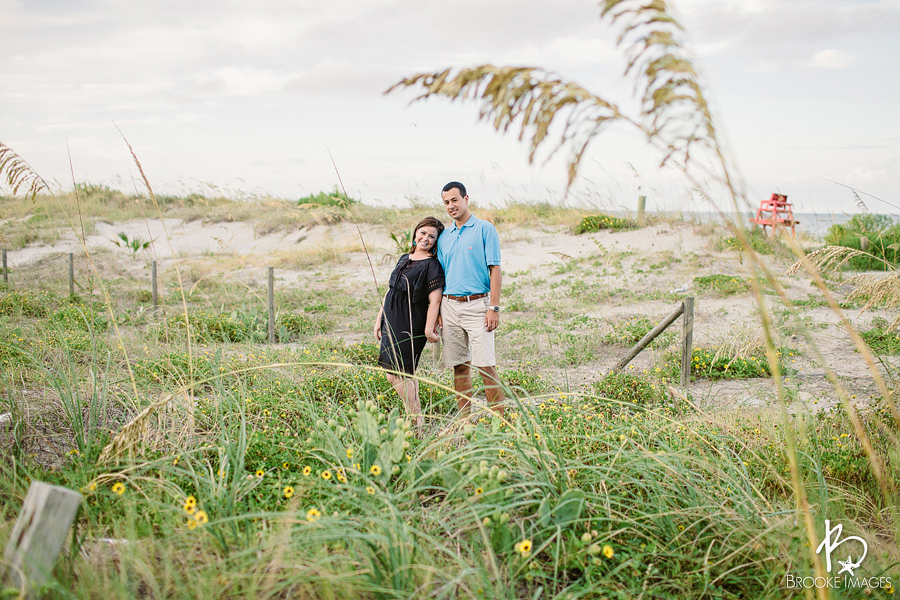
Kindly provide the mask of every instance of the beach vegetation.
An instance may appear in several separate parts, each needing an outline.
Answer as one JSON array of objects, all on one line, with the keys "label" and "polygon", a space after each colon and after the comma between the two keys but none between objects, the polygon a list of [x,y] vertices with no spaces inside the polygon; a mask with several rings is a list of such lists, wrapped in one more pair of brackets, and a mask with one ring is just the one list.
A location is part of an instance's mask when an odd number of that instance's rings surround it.
[{"label": "beach vegetation", "polygon": [[879,355],[895,355],[900,354],[900,332],[895,327],[891,328],[886,319],[877,316],[873,321],[872,328],[865,331],[860,332],[861,336],[872,350]]},{"label": "beach vegetation", "polygon": [[[898,498],[900,425],[893,393],[871,359],[872,403],[861,407],[826,360],[820,363],[840,408],[835,411],[796,411],[782,376],[791,377],[764,295],[737,276],[702,281],[709,291],[757,304],[760,335],[742,348],[697,344],[692,375],[704,383],[737,376],[769,383],[778,410],[728,411],[697,400],[701,387],[675,388],[674,353],[661,363],[600,377],[598,367],[609,359],[599,328],[565,292],[576,278],[598,277],[574,263],[535,291],[539,276],[516,291],[534,298],[506,351],[521,354],[502,375],[508,387],[506,412],[457,415],[450,371],[424,360],[416,379],[428,426],[415,430],[375,361],[376,344],[353,335],[360,321],[366,334],[381,294],[320,265],[291,299],[314,324],[325,313],[334,326],[307,336],[301,322],[296,343],[263,345],[259,318],[245,287],[211,286],[193,294],[180,283],[168,290],[179,306],[132,327],[136,280],[97,276],[98,295],[110,319],[107,328],[76,325],[77,311],[48,326],[43,321],[60,304],[48,296],[26,311],[12,299],[0,325],[14,344],[0,339],[0,358],[14,367],[0,371],[0,399],[15,424],[0,432],[0,530],[8,531],[32,481],[41,480],[79,490],[85,497],[69,550],[62,558],[47,595],[84,597],[533,598],[785,598],[785,574],[811,578],[826,573],[817,548],[827,518],[871,543],[861,576],[892,574],[899,560]],[[604,0],[600,14],[619,28],[628,61],[625,73],[639,83],[637,115],[561,77],[530,68],[481,67],[415,75],[399,85],[425,87],[424,95],[482,99],[482,115],[503,131],[517,121],[534,154],[556,131],[556,149],[567,149],[570,183],[591,138],[613,122],[632,126],[686,173],[697,149],[721,159],[718,180],[738,200],[696,68],[683,51],[680,26],[664,2]],[[621,292],[596,297],[617,310],[639,299],[668,302],[679,295],[658,289],[657,270],[634,277],[632,254],[621,253]],[[777,293],[782,285],[737,228],[730,229],[743,246],[754,278],[766,276]],[[559,357],[577,345],[592,352],[571,356],[593,379],[574,384]],[[346,202],[320,207],[341,220],[377,211]],[[550,128],[555,116],[572,108],[563,127]],[[31,279],[59,287],[58,276]],[[394,224],[397,214],[387,210],[380,219]],[[217,214],[235,218],[224,201]],[[61,328],[79,339],[55,338]],[[580,327],[576,337],[558,322]]]},{"label": "beach vegetation", "polygon": [[748,287],[748,282],[743,278],[737,275],[713,274],[714,275],[698,276],[693,279],[694,288],[699,292],[712,292],[724,296],[732,295],[746,291]]},{"label": "beach vegetation", "polygon": [[[829,246],[837,246],[861,251],[848,256],[841,266],[858,271],[881,271],[894,270],[898,262],[900,247],[900,225],[889,216],[869,213],[854,214],[846,223],[831,225],[825,237],[825,243]],[[868,238],[867,250],[862,250],[862,237]]]},{"label": "beach vegetation", "polygon": [[617,231],[636,229],[640,226],[636,222],[623,217],[619,217],[603,214],[585,216],[575,228],[575,233],[578,234],[597,232],[606,229]]},{"label": "beach vegetation", "polygon": [[354,204],[358,204],[359,201],[350,197],[343,191],[336,187],[331,192],[322,192],[305,196],[297,200],[298,206],[335,207],[346,208]]}]

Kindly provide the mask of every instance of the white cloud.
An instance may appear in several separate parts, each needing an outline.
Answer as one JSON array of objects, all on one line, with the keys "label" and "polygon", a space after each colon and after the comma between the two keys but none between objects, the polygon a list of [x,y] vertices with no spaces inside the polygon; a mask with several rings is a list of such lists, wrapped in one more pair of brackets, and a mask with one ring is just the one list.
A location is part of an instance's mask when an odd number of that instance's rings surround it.
[{"label": "white cloud", "polygon": [[224,67],[208,73],[200,74],[195,81],[195,89],[203,93],[228,96],[257,96],[275,93],[281,90],[285,84],[287,76],[268,69],[258,69],[250,67]]},{"label": "white cloud", "polygon": [[399,78],[384,70],[356,63],[324,59],[307,71],[303,73],[290,78],[282,87],[283,91],[291,93],[310,93],[317,94],[362,92],[379,95]]},{"label": "white cloud", "polygon": [[853,65],[854,60],[852,55],[835,49],[826,49],[815,54],[806,66],[830,69],[844,69]]}]

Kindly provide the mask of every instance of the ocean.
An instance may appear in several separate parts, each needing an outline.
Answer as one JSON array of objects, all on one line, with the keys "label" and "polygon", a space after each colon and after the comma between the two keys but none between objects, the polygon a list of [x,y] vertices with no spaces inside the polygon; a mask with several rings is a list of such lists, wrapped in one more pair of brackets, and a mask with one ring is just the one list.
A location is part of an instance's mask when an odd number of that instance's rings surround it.
[{"label": "ocean", "polygon": [[[795,228],[798,234],[803,233],[815,239],[823,240],[831,225],[847,223],[853,215],[842,213],[821,214],[817,213],[794,213],[795,220],[799,221]],[[718,213],[710,212],[698,212],[692,213],[684,212],[684,218],[699,223],[719,223],[721,219]],[[742,214],[745,225],[749,227],[749,220],[755,216],[755,212]],[[886,215],[893,219],[895,223],[900,221],[897,215]]]}]

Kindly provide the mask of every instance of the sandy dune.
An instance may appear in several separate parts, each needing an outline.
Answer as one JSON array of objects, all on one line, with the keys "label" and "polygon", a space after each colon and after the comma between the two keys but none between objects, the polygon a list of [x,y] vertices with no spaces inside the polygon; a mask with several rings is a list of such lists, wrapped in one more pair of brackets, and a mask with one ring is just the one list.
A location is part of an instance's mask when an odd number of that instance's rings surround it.
[{"label": "sandy dune", "polygon": [[[574,236],[566,227],[525,227],[501,229],[504,284],[514,284],[524,301],[525,313],[505,312],[504,322],[527,317],[543,303],[567,300],[564,291],[572,277],[559,271],[568,261],[611,260],[607,275],[597,276],[597,285],[610,291],[610,299],[582,308],[582,313],[609,328],[616,321],[643,315],[657,322],[677,306],[677,296],[696,296],[694,345],[705,346],[732,343],[737,339],[750,343],[761,334],[758,306],[749,294],[725,297],[698,294],[692,284],[694,277],[715,274],[748,277],[746,262],[736,252],[715,250],[715,235],[701,233],[689,223],[659,223],[638,230]],[[162,278],[175,263],[204,264],[204,273],[257,286],[264,286],[264,266],[276,264],[279,286],[320,286],[326,271],[329,282],[339,282],[343,290],[374,290],[372,270],[379,284],[385,284],[393,265],[392,252],[396,251],[386,229],[368,224],[319,225],[291,232],[256,235],[251,224],[242,222],[210,223],[169,219],[99,224],[86,241],[87,248],[120,271],[145,274],[149,260],[158,259]],[[825,374],[830,367],[860,403],[876,393],[868,368],[839,324],[839,318],[827,308],[814,308],[800,312],[818,352],[800,335],[785,330],[784,340],[798,352],[787,364],[797,369],[793,408],[806,406],[817,409],[834,405],[838,399]],[[695,382],[690,389],[695,401],[708,406],[763,406],[775,402],[774,384],[768,380]],[[599,379],[628,349],[614,346],[590,363],[567,369],[553,367],[551,376],[572,386]],[[73,232],[65,232],[54,245],[35,245],[8,253],[9,266],[21,268],[59,254],[82,252]],[[818,292],[804,275],[781,279],[791,299],[803,299]],[[134,256],[113,243],[120,231],[132,239],[153,240],[152,248]],[[312,265],[309,259],[327,247],[344,259]],[[654,353],[648,350],[637,357],[629,368],[640,370],[652,368]],[[847,316],[858,326],[867,327],[874,315],[850,311]],[[658,297],[625,302],[618,299],[624,291]],[[762,258],[779,275],[787,264],[767,256]],[[340,332],[348,342],[364,338],[358,330]],[[670,262],[662,269],[651,264],[662,257]],[[773,296],[766,296],[775,312],[779,310]],[[660,299],[658,292],[673,292],[678,295]],[[369,253],[362,252],[363,241]]]}]

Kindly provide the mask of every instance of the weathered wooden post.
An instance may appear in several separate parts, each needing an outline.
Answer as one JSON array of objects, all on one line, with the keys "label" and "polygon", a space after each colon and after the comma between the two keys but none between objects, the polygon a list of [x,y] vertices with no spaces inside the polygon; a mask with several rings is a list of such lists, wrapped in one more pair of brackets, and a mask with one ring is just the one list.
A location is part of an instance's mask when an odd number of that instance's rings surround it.
[{"label": "weathered wooden post", "polygon": [[860,238],[860,242],[861,250],[865,252],[869,252],[869,238],[865,236],[861,236]]},{"label": "weathered wooden post", "polygon": [[638,210],[637,215],[638,223],[642,225],[645,223],[646,196],[641,195],[643,196],[639,196],[638,203]]},{"label": "weathered wooden post", "polygon": [[154,309],[158,306],[157,276],[157,260],[152,261],[151,276],[152,297],[152,301]]},{"label": "weathered wooden post", "polygon": [[74,296],[74,253],[69,253],[69,295],[70,297]]},{"label": "weathered wooden post", "polygon": [[686,297],[683,302],[683,349],[681,365],[681,383],[682,387],[687,387],[690,382],[690,378],[692,363],[692,339],[693,323],[694,301],[694,297]]},{"label": "weathered wooden post", "polygon": [[267,267],[268,293],[268,339],[270,344],[275,344],[275,319],[274,296],[274,267]]},{"label": "weathered wooden post", "polygon": [[8,279],[7,256],[7,249],[2,249],[2,262],[3,278],[4,284],[8,284]]},{"label": "weathered wooden post", "polygon": [[612,372],[618,371],[622,369],[649,344],[678,318],[682,313],[684,309],[684,302],[680,306],[649,332],[639,341],[635,344],[626,356],[613,367]]},{"label": "weathered wooden post", "polygon": [[30,594],[45,584],[49,579],[68,532],[76,515],[82,499],[80,494],[66,488],[35,481],[31,485],[18,518],[6,546],[0,570],[0,581],[9,581],[15,588],[26,588]]}]

